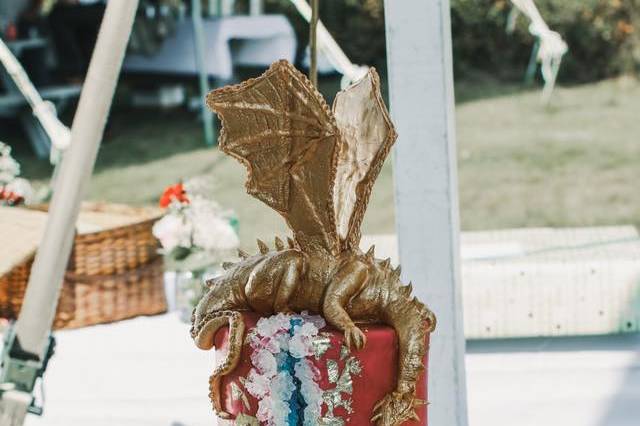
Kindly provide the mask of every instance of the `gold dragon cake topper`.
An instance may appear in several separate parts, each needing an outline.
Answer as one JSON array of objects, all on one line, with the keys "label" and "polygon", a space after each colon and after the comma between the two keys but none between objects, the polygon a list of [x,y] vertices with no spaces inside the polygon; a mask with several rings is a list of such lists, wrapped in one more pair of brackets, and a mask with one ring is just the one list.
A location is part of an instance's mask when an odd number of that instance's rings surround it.
[{"label": "gold dragon cake topper", "polygon": [[274,250],[258,240],[259,253],[252,256],[240,251],[241,260],[234,264],[225,264],[226,273],[207,282],[205,295],[194,310],[191,333],[198,347],[205,350],[213,347],[215,333],[222,326],[229,325],[229,352],[210,377],[210,396],[215,410],[223,419],[230,416],[223,409],[220,392],[220,379],[235,369],[239,361],[245,327],[240,312],[253,311],[262,315],[307,311],[323,315],[328,322],[343,332],[346,346],[361,349],[366,345],[365,335],[356,324],[382,323],[394,327],[399,337],[399,360],[396,389],[377,404],[371,421],[384,426],[399,425],[410,419],[417,419],[415,407],[425,402],[416,398],[416,383],[422,370],[426,349],[426,335],[434,329],[436,321],[431,311],[411,295],[411,285],[401,286],[400,268],[392,269],[389,259],[375,260],[373,247],[365,254],[359,248],[360,228],[373,184],[397,135],[381,96],[379,77],[373,68],[359,81],[337,94],[332,110],[305,76],[286,61],[275,62],[261,77],[213,91],[207,97],[208,106],[219,115],[222,125],[219,143],[221,150],[242,162],[248,170],[247,191],[282,215],[293,233],[287,244],[276,237]]}]

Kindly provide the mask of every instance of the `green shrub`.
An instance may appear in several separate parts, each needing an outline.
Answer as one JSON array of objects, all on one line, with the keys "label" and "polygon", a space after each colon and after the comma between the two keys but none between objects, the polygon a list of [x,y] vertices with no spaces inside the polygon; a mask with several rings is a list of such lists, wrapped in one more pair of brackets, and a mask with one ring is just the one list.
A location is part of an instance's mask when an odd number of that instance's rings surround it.
[{"label": "green shrub", "polygon": [[[592,80],[637,71],[640,64],[640,0],[535,0],[540,12],[551,29],[560,33],[569,45],[569,51],[564,59],[560,79],[578,81]],[[514,34],[507,34],[505,30],[512,6],[508,0],[452,0],[452,24],[455,67],[460,77],[472,70],[480,69],[501,75],[510,75],[518,72],[523,73],[529,58],[534,41],[528,30],[529,23],[527,17],[519,16]]]},{"label": "green shrub", "polygon": [[[587,81],[627,73],[640,71],[640,0],[535,0],[542,15],[552,30],[559,32],[567,42],[570,49],[564,60],[559,79],[566,81]],[[451,0],[451,14],[455,71],[457,77],[464,77],[479,70],[506,78],[522,78],[530,56],[534,41],[528,30],[529,21],[524,16],[519,17],[514,33],[508,35],[505,28],[513,5],[507,0]],[[321,18],[350,58],[356,63],[384,65],[385,51],[383,0],[321,0]],[[267,11],[288,14],[296,30],[302,50],[308,41],[308,26],[287,0],[266,0]]]},{"label": "green shrub", "polygon": [[[360,64],[379,65],[385,64],[385,44],[383,6],[382,0],[321,0],[320,15],[321,19],[332,35],[354,63]],[[301,17],[293,5],[287,0],[265,0],[265,8],[268,13],[282,13],[287,15],[294,28],[299,43],[298,50],[298,60],[302,54],[308,43],[309,35],[308,23]]]}]

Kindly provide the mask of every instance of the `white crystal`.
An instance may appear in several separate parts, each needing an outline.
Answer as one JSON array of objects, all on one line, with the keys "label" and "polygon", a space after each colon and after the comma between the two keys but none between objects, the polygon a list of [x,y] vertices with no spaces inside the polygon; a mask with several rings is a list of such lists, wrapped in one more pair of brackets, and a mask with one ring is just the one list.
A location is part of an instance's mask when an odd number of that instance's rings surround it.
[{"label": "white crystal", "polygon": [[274,377],[277,373],[277,364],[276,359],[272,353],[266,350],[259,350],[253,352],[251,356],[251,360],[253,365],[257,370],[260,373],[268,377]]},{"label": "white crystal", "polygon": [[270,390],[270,378],[266,377],[266,376],[259,373],[253,368],[249,373],[245,382],[245,387],[248,392],[257,399],[260,400],[268,394]]}]

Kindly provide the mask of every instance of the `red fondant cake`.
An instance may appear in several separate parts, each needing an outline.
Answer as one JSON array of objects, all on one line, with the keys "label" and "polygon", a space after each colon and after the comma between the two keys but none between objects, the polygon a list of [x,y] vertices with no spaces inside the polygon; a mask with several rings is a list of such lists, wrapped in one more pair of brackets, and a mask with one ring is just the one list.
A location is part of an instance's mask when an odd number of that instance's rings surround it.
[{"label": "red fondant cake", "polygon": [[[318,335],[323,339],[321,355],[308,358],[317,369],[318,374],[316,382],[323,391],[323,397],[327,402],[322,403],[321,417],[332,416],[343,419],[346,425],[360,426],[372,424],[370,420],[376,403],[395,389],[398,360],[398,340],[394,329],[387,326],[372,325],[361,327],[368,340],[364,349],[347,351],[343,346],[343,337],[342,333],[330,327],[324,327]],[[252,354],[255,350],[245,341],[242,350],[240,363],[234,371],[222,379],[223,406],[233,419],[237,417],[253,419],[257,416],[259,401],[246,389],[246,381],[253,367]],[[215,339],[215,347],[224,353],[226,349],[228,329],[224,327],[218,332]],[[416,411],[421,421],[407,421],[404,425],[426,425],[427,404],[419,406]],[[427,401],[426,379],[427,369],[424,370],[422,379],[418,381],[417,397]],[[260,317],[254,314],[248,313],[243,316],[247,332],[251,333]],[[359,371],[347,371],[356,364]],[[333,404],[336,397],[340,400],[337,404]],[[349,386],[349,377],[353,385]]]}]

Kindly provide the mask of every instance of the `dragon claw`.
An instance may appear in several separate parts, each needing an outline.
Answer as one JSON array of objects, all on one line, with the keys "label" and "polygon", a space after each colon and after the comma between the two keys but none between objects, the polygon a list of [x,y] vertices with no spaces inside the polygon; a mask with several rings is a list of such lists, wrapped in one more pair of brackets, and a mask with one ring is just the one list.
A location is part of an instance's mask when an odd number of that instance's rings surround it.
[{"label": "dragon claw", "polygon": [[416,412],[415,408],[426,403],[425,401],[417,398],[410,392],[404,393],[394,392],[387,395],[374,406],[374,414],[370,421],[378,426],[398,426],[409,420],[420,420]]},{"label": "dragon claw", "polygon": [[344,332],[345,344],[349,350],[353,347],[359,350],[363,349],[366,343],[366,337],[362,331],[356,326],[351,326],[346,328]]},{"label": "dragon claw", "polygon": [[215,413],[219,418],[224,419],[230,419],[231,417],[231,415],[225,411],[219,411]]}]

